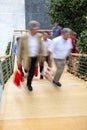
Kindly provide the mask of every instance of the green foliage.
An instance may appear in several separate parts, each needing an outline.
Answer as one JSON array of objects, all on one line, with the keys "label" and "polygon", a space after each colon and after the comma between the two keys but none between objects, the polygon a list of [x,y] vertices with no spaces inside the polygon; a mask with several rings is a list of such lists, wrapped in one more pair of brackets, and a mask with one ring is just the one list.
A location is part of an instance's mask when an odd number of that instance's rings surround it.
[{"label": "green foliage", "polygon": [[53,24],[54,22],[58,22],[64,27],[69,27],[75,31],[79,34],[85,29],[87,25],[86,24],[85,17],[84,19],[85,15],[87,18],[87,0],[48,0],[50,3],[48,7],[48,11],[47,11],[49,16],[51,17],[51,23]]},{"label": "green foliage", "polygon": [[5,54],[8,55],[10,51],[11,42],[9,42],[6,50]]},{"label": "green foliage", "polygon": [[82,53],[87,54],[87,30],[83,31],[80,35],[79,39],[77,43],[77,48],[81,54]]}]

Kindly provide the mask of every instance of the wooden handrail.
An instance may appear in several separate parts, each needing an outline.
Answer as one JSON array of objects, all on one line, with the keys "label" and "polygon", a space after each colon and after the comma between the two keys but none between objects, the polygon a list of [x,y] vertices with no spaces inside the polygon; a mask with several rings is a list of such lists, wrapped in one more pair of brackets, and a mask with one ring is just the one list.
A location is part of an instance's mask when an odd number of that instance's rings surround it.
[{"label": "wooden handrail", "polygon": [[71,55],[79,57],[77,56],[83,56],[87,57],[87,54],[83,54],[77,53],[70,53]]},{"label": "wooden handrail", "polygon": [[4,56],[0,56],[0,59],[2,59],[10,57],[10,55],[2,55]]},{"label": "wooden handrail", "polygon": [[[14,30],[14,32],[29,32],[29,30]],[[46,31],[51,32],[53,30],[40,30],[38,31],[42,32]]]}]

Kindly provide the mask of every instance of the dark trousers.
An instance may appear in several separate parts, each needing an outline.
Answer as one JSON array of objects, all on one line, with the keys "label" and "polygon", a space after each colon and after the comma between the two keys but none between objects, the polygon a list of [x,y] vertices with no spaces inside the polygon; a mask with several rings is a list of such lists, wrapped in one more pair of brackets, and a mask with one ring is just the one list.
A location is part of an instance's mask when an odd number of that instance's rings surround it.
[{"label": "dark trousers", "polygon": [[[42,62],[40,62],[40,73],[43,71],[44,67],[44,61]],[[50,66],[48,61],[49,59],[48,58],[50,57],[46,56],[44,57],[46,62],[47,62],[48,66]]]},{"label": "dark trousers", "polygon": [[31,84],[34,74],[35,67],[37,59],[37,57],[32,57],[30,61],[30,65],[28,73],[27,81],[27,85],[28,87],[32,85]]}]

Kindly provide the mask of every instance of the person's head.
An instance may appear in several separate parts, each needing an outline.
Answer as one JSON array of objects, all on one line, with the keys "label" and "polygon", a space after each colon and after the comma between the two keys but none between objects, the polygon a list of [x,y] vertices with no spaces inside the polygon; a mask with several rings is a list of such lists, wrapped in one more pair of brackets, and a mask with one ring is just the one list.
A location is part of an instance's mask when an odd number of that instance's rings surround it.
[{"label": "person's head", "polygon": [[40,27],[40,23],[34,20],[30,21],[29,21],[28,25],[28,29],[29,29],[32,35],[35,35],[38,31]]},{"label": "person's head", "polygon": [[61,35],[63,36],[64,40],[68,40],[66,39],[70,38],[72,30],[69,28],[63,28],[61,31]]},{"label": "person's head", "polygon": [[20,37],[17,37],[16,39],[17,43],[19,43]]},{"label": "person's head", "polygon": [[46,41],[49,37],[49,32],[45,31],[43,34],[43,39]]},{"label": "person's head", "polygon": [[60,24],[57,22],[55,22],[54,25],[56,27]]},{"label": "person's head", "polygon": [[72,31],[71,33],[71,37],[76,38],[77,34],[76,32]]}]

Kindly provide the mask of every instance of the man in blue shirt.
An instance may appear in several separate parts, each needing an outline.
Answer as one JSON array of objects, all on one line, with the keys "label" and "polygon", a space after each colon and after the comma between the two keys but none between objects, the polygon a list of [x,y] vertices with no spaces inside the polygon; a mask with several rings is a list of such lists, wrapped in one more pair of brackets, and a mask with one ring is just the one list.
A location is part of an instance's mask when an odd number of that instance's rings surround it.
[{"label": "man in blue shirt", "polygon": [[53,29],[52,27],[52,31],[53,35],[52,33],[52,38],[54,38],[61,35],[61,33],[62,27],[58,24],[60,23],[55,22],[54,25]]},{"label": "man in blue shirt", "polygon": [[16,55],[17,53],[18,43],[20,39],[20,37],[17,37],[16,40],[15,44],[14,42],[13,50],[13,54]]},{"label": "man in blue shirt", "polygon": [[[14,72],[17,68],[17,51],[20,38],[21,37],[17,37],[15,43],[14,41],[13,49],[14,61]],[[23,72],[21,67],[21,69],[22,74]]]}]

